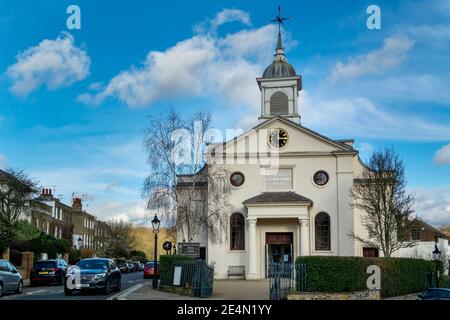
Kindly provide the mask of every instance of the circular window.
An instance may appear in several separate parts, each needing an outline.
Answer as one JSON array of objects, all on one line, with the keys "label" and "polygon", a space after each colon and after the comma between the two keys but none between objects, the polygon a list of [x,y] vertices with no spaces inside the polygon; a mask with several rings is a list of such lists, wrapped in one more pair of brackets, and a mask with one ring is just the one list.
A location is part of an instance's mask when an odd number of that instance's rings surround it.
[{"label": "circular window", "polygon": [[242,173],[236,172],[237,173],[233,173],[230,178],[230,183],[235,187],[239,187],[243,185],[245,180],[244,176]]},{"label": "circular window", "polygon": [[315,173],[313,179],[315,184],[319,186],[323,186],[327,184],[329,180],[329,174],[324,171],[319,171]]}]

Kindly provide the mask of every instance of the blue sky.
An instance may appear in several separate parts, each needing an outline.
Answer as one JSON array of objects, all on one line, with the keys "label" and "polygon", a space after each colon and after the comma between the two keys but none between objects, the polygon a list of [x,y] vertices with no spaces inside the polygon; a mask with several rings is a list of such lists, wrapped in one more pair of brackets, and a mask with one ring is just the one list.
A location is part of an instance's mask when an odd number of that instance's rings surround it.
[{"label": "blue sky", "polygon": [[[277,6],[281,5],[286,15],[292,17],[283,31],[288,60],[304,78],[300,101],[302,124],[333,138],[354,138],[364,160],[376,148],[392,145],[404,159],[410,189],[416,193],[416,211],[424,219],[437,225],[450,222],[450,1],[219,1],[182,1],[154,2],[133,0],[125,1],[42,1],[18,0],[0,2],[0,166],[23,168],[47,187],[56,186],[56,193],[63,195],[63,201],[70,202],[72,192],[86,195],[88,210],[102,218],[125,217],[134,222],[142,222],[145,212],[140,190],[148,169],[142,147],[142,134],[148,115],[164,111],[171,106],[184,113],[205,109],[213,112],[214,125],[219,128],[248,128],[257,120],[259,108],[259,91],[255,80],[272,60],[277,27],[268,23],[275,15]],[[368,30],[366,9],[372,3],[381,7],[382,30]],[[81,7],[81,30],[68,30],[66,9],[71,3]]]}]

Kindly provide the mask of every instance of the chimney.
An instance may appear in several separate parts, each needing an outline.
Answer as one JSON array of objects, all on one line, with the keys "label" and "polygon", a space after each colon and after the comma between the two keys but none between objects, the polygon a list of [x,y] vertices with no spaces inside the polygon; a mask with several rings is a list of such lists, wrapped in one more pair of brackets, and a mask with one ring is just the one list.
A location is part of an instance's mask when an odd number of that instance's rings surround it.
[{"label": "chimney", "polygon": [[72,207],[74,211],[76,211],[81,212],[82,210],[82,203],[81,198],[78,198],[77,197],[73,198],[73,200]]},{"label": "chimney", "polygon": [[42,190],[41,196],[43,196],[41,197],[48,199],[46,200],[51,200],[52,198],[52,190],[47,188],[43,189]]}]

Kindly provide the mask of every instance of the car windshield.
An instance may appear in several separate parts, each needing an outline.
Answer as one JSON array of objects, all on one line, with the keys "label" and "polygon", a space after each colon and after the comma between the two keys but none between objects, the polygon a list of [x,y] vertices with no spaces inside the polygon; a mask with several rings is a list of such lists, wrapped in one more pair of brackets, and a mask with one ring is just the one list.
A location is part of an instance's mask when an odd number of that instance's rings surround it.
[{"label": "car windshield", "polygon": [[37,261],[39,262],[35,262],[34,267],[37,268],[52,268],[56,266],[56,262],[54,261]]},{"label": "car windshield", "polygon": [[450,299],[450,291],[442,290],[428,290],[426,294],[426,297],[430,297],[443,298]]},{"label": "car windshield", "polygon": [[108,261],[102,260],[82,260],[77,264],[80,269],[107,269],[108,267]]},{"label": "car windshield", "polygon": [[[153,267],[154,266],[154,262],[147,262],[146,267]],[[159,261],[158,264],[159,266]]]}]

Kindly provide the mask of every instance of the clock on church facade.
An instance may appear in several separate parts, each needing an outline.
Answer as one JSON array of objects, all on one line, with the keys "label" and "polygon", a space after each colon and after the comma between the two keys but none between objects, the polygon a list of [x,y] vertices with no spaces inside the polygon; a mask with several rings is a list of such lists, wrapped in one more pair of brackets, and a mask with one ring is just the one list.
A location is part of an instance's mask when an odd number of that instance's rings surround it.
[{"label": "clock on church facade", "polygon": [[285,146],[287,144],[288,140],[288,136],[287,132],[283,129],[272,129],[269,138],[269,142],[273,147],[277,148],[281,148]]}]

